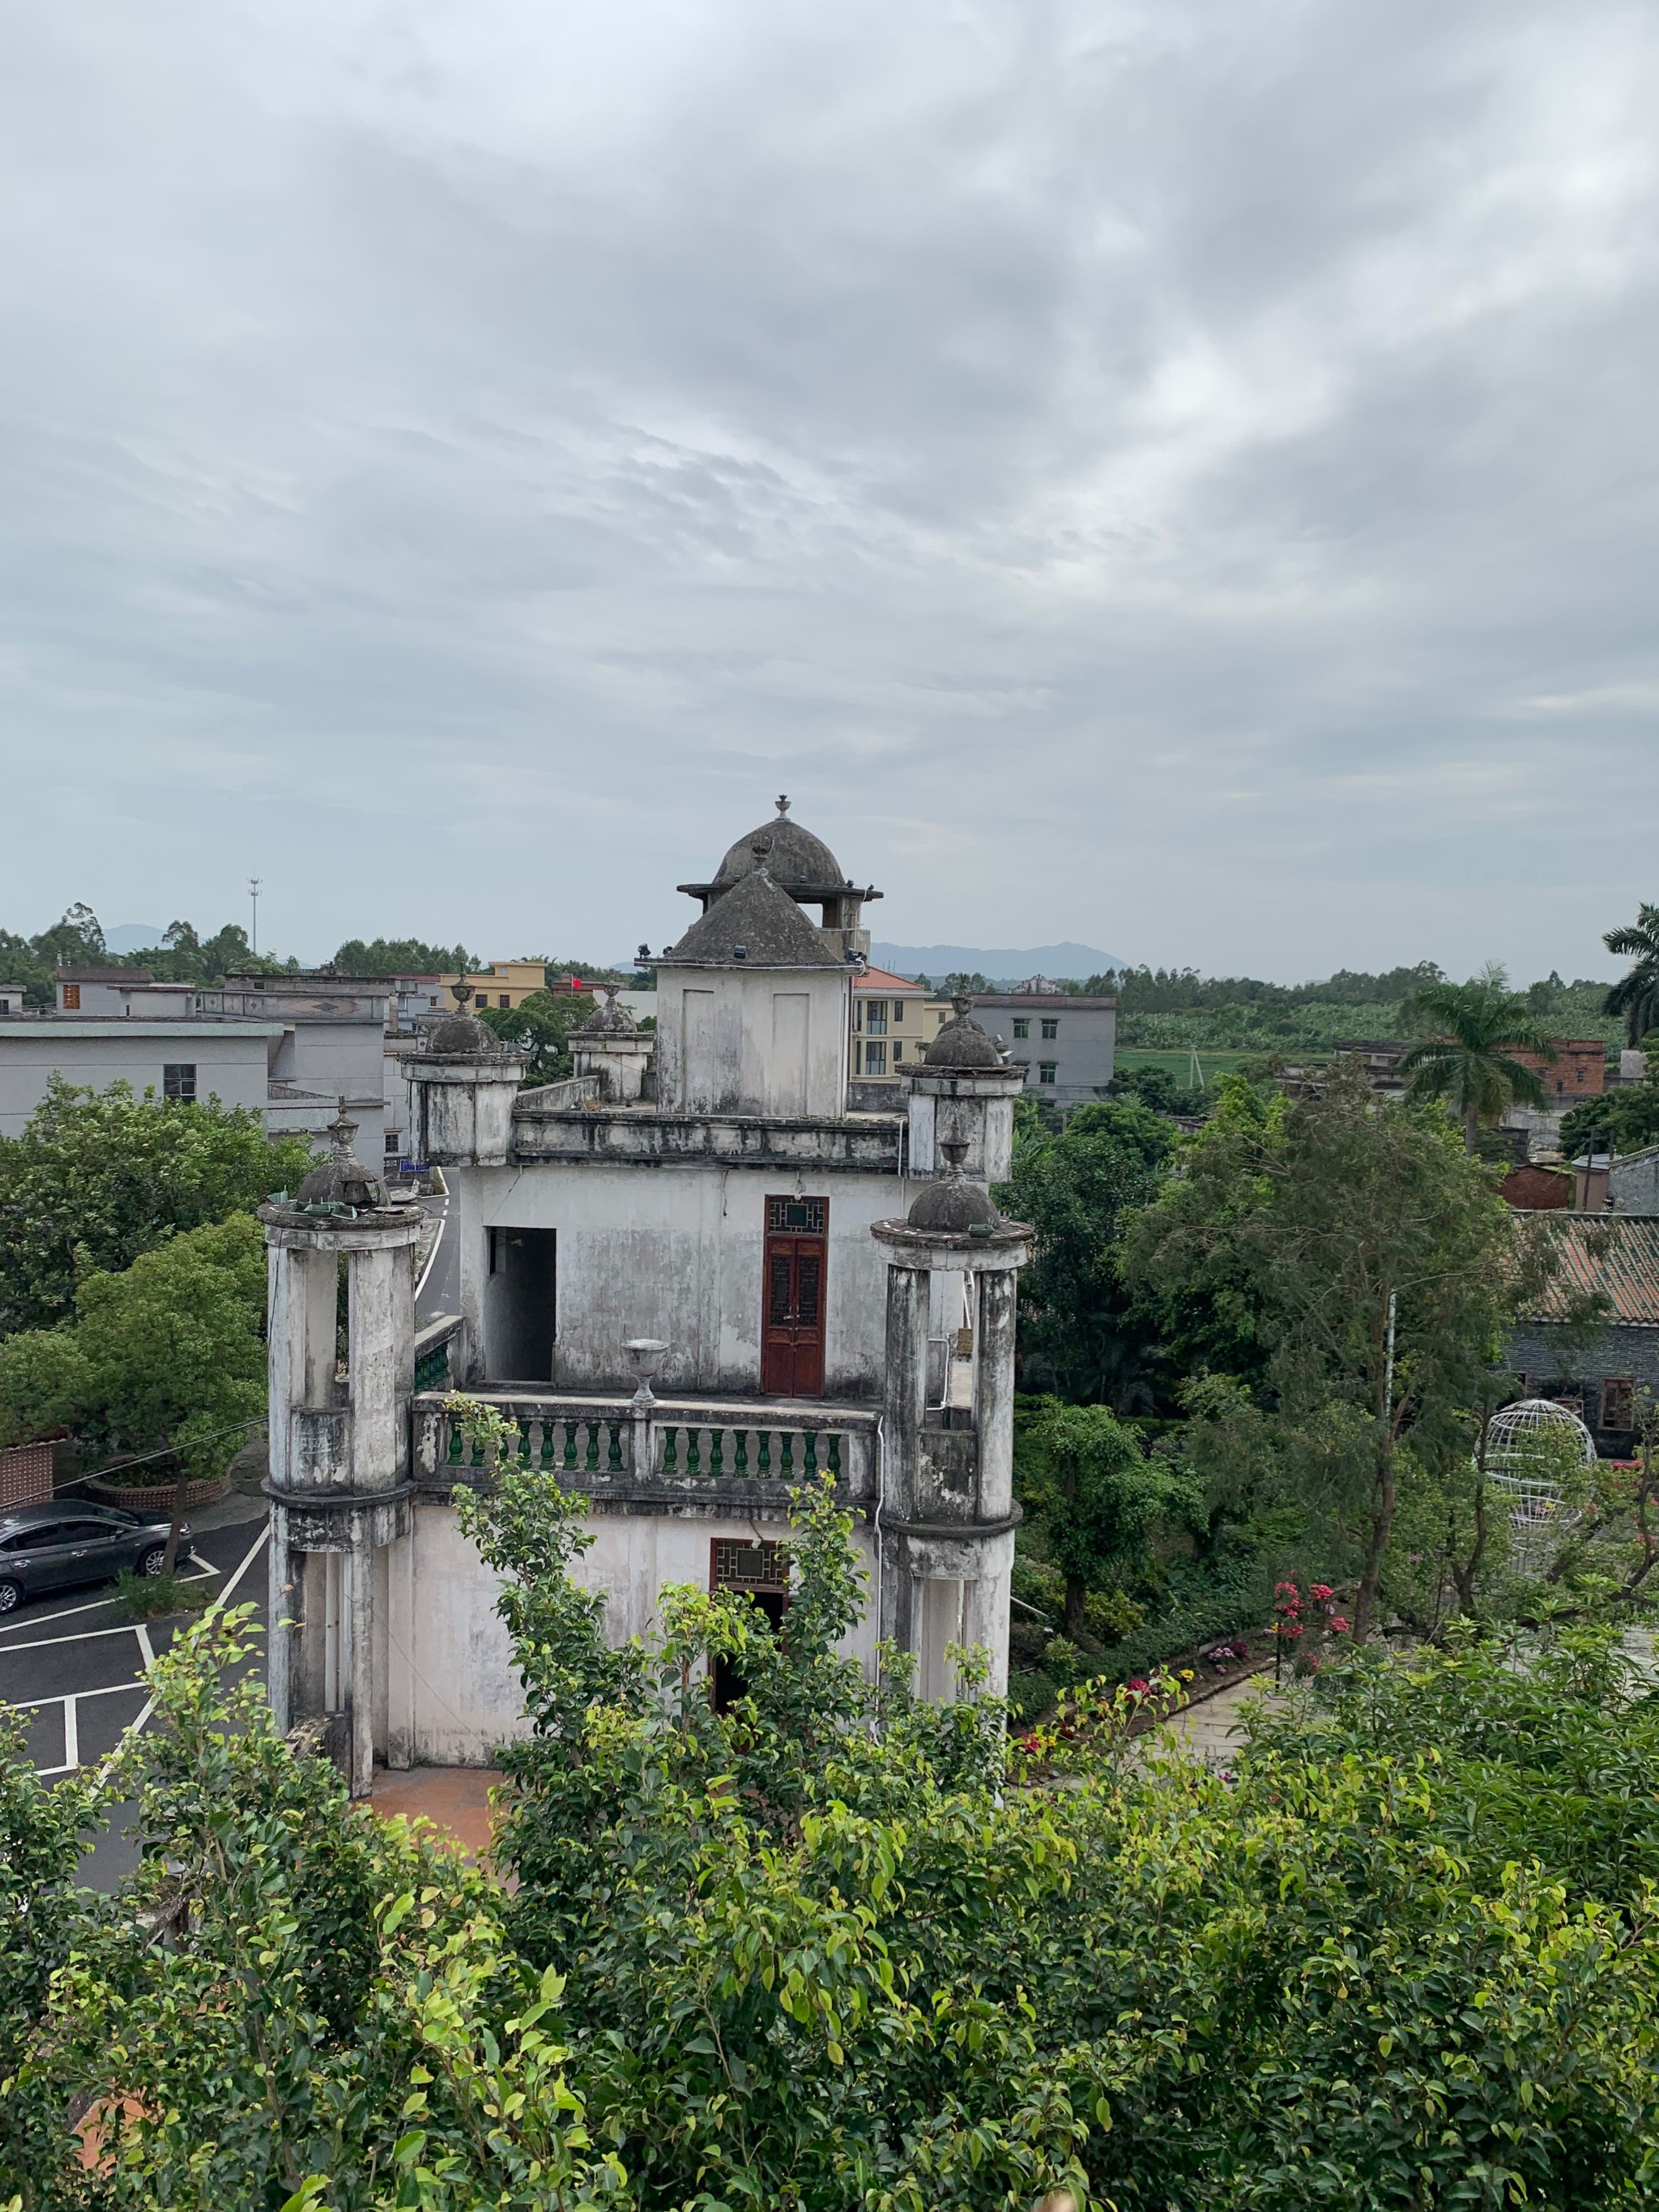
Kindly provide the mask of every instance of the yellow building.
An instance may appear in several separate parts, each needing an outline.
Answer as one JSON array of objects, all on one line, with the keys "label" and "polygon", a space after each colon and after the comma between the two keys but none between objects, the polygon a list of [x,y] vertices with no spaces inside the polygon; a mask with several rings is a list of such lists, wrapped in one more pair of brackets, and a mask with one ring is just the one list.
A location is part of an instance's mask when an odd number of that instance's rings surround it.
[{"label": "yellow building", "polygon": [[[476,1006],[501,1009],[516,1008],[526,998],[547,988],[545,961],[524,958],[496,961],[469,975],[468,981],[473,985]],[[461,979],[451,973],[437,978],[447,1006],[448,987]]]},{"label": "yellow building", "polygon": [[933,999],[926,988],[891,972],[872,966],[855,978],[852,995],[852,1033],[851,1075],[855,1080],[894,1083],[908,1071],[952,1013],[951,1001]]}]

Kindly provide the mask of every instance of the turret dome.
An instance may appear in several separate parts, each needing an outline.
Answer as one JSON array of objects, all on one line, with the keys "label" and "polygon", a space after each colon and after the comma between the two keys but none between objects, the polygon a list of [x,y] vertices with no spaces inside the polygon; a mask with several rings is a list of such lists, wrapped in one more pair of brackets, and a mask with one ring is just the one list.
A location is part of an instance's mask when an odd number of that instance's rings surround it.
[{"label": "turret dome", "polygon": [[356,1158],[353,1145],[358,1125],[342,1110],[330,1127],[335,1147],[301,1182],[292,1202],[295,1210],[313,1206],[344,1206],[359,1210],[376,1210],[386,1205],[386,1194],[382,1179]]},{"label": "turret dome", "polygon": [[434,1055],[478,1058],[501,1056],[504,1048],[501,1040],[489,1026],[466,1011],[466,1001],[472,996],[472,987],[463,980],[449,987],[457,1002],[456,1010],[434,1025],[428,1040],[427,1051]]},{"label": "turret dome", "polygon": [[726,854],[711,886],[718,892],[726,890],[762,866],[779,886],[798,898],[811,893],[821,895],[838,890],[845,881],[840,862],[823,842],[787,816],[788,799],[780,796],[776,817],[734,842]]},{"label": "turret dome", "polygon": [[953,1001],[955,1018],[945,1024],[927,1046],[921,1062],[928,1069],[960,1070],[995,1070],[1005,1065],[994,1042],[972,1016],[972,999],[958,995]]}]

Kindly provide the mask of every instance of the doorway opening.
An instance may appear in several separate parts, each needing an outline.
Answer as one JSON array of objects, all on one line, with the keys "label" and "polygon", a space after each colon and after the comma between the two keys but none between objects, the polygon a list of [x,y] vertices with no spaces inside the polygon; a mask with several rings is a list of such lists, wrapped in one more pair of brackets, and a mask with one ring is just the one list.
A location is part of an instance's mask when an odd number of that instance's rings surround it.
[{"label": "doorway opening", "polygon": [[[744,1593],[757,1606],[775,1633],[781,1628],[790,1601],[788,1550],[782,1543],[714,1539],[711,1545],[710,1590],[729,1589]],[[713,1697],[716,1711],[725,1713],[746,1693],[746,1685],[735,1662],[722,1656],[715,1658],[713,1674]]]},{"label": "doorway opening", "polygon": [[828,1200],[823,1198],[768,1197],[766,1206],[761,1388],[763,1395],[789,1397],[817,1396],[823,1391]]},{"label": "doorway opening", "polygon": [[493,1226],[489,1231],[489,1271],[485,1322],[488,1371],[492,1381],[548,1382],[552,1381],[556,1304],[556,1231]]}]

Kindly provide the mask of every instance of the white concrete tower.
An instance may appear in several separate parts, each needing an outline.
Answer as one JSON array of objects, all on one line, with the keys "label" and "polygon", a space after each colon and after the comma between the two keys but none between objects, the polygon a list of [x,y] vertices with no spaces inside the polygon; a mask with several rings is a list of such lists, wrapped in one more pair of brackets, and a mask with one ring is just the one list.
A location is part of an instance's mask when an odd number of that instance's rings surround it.
[{"label": "white concrete tower", "polygon": [[1025,1086],[1026,1067],[1005,1060],[993,1041],[972,1015],[972,999],[960,995],[954,1000],[955,1018],[940,1029],[914,1069],[908,1085],[908,1150],[911,1173],[928,1176],[942,1173],[943,1142],[958,1138],[965,1144],[964,1167],[969,1177],[986,1184],[1006,1181],[1011,1173],[1013,1103]]},{"label": "white concrete tower", "polygon": [[966,1141],[952,1136],[943,1141],[950,1171],[921,1192],[905,1218],[877,1222],[871,1231],[889,1252],[885,1365],[884,1474],[880,1519],[881,1634],[917,1656],[917,1689],[930,1700],[949,1699],[956,1690],[949,1645],[980,1646],[989,1659],[989,1689],[1000,1695],[1006,1687],[1010,1589],[1018,1510],[1012,1495],[1013,1392],[1017,1274],[1030,1255],[1031,1227],[1000,1217],[986,1190],[962,1172]]},{"label": "white concrete tower", "polygon": [[463,981],[449,988],[458,1002],[456,1011],[434,1026],[423,1047],[404,1063],[414,1109],[416,1156],[427,1164],[440,1166],[496,1166],[507,1160],[512,1141],[513,1109],[525,1063],[522,1054],[507,1053],[495,1032],[465,1009],[472,988]]},{"label": "white concrete tower", "polygon": [[349,1732],[350,1791],[362,1797],[372,1789],[377,1690],[376,1556],[410,1528],[409,1404],[414,1380],[414,1265],[424,1218],[417,1206],[389,1202],[383,1183],[352,1155],[356,1125],[342,1115],[332,1126],[336,1148],[293,1194],[260,1207],[269,1252],[270,1481],[271,1515],[269,1696],[278,1729],[310,1717],[343,1720]]}]

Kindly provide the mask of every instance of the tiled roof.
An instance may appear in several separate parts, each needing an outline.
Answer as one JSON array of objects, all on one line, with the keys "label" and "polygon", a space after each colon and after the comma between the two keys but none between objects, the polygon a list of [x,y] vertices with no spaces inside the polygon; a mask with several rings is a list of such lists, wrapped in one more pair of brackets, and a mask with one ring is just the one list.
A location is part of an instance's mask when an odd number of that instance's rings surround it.
[{"label": "tiled roof", "polygon": [[854,989],[886,992],[890,994],[899,991],[918,991],[922,989],[915,981],[872,965],[855,978]]},{"label": "tiled roof", "polygon": [[1619,1214],[1555,1212],[1528,1217],[1544,1221],[1561,1255],[1561,1269],[1545,1297],[1540,1319],[1567,1319],[1573,1296],[1598,1291],[1607,1300],[1611,1321],[1659,1327],[1659,1217]]}]

